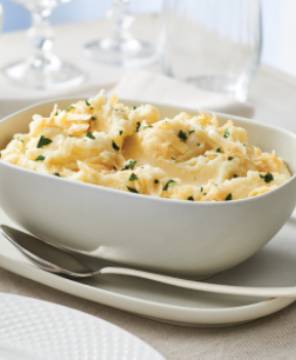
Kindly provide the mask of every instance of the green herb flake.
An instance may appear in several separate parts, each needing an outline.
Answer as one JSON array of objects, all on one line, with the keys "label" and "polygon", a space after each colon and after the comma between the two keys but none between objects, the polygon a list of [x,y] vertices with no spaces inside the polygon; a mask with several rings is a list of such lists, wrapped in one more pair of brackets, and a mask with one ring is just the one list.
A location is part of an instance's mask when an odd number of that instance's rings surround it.
[{"label": "green herb flake", "polygon": [[223,137],[226,138],[228,138],[230,136],[230,132],[229,129],[225,129]]},{"label": "green herb flake", "polygon": [[138,176],[134,173],[131,173],[130,178],[129,176],[129,181],[133,181],[138,180]]},{"label": "green herb flake", "polygon": [[88,101],[86,98],[85,103],[87,106],[91,106],[91,102],[90,104],[89,99]]},{"label": "green herb flake", "polygon": [[222,153],[222,151],[220,147],[219,146],[216,150],[217,153]]},{"label": "green herb flake", "polygon": [[231,201],[232,199],[232,194],[230,193],[225,197],[225,201]]},{"label": "green herb flake", "polygon": [[183,142],[186,142],[188,138],[187,134],[182,130],[181,129],[178,133],[178,135],[179,139]]},{"label": "green herb flake", "polygon": [[75,110],[75,107],[72,105],[71,105],[67,107],[66,110],[68,112],[72,110]]},{"label": "green herb flake", "polygon": [[141,128],[144,130],[145,130],[149,128],[153,128],[153,126],[151,125],[146,125]]},{"label": "green herb flake", "polygon": [[163,191],[167,191],[170,185],[172,185],[176,184],[176,181],[172,179],[171,179],[167,181],[163,188]]},{"label": "green herb flake", "polygon": [[237,178],[239,176],[237,174],[233,174],[233,178]]},{"label": "green herb flake", "polygon": [[90,119],[92,121],[96,121],[97,119],[98,118],[94,115],[92,115]]},{"label": "green herb flake", "polygon": [[59,172],[54,172],[53,175],[58,177],[62,177],[61,176]]},{"label": "green herb flake", "polygon": [[136,189],[131,187],[127,186],[127,188],[130,192],[135,193],[139,193]]},{"label": "green herb flake", "polygon": [[56,116],[59,114],[59,110],[58,109],[55,113],[55,117]]},{"label": "green herb flake", "polygon": [[189,130],[188,133],[190,135],[196,131],[193,129],[191,130]]},{"label": "green herb flake", "polygon": [[44,161],[45,159],[46,158],[42,155],[40,155],[36,157],[35,161]]},{"label": "green herb flake", "polygon": [[228,159],[228,161],[231,161],[235,158],[233,156],[229,156]]},{"label": "green herb flake", "polygon": [[260,173],[260,178],[261,178],[267,183],[268,183],[274,180],[273,174],[269,172],[264,175],[261,175]]},{"label": "green herb flake", "polygon": [[142,123],[138,122],[136,124],[136,132],[138,132],[140,128],[141,124]]},{"label": "green herb flake", "polygon": [[137,109],[137,106],[133,105],[135,106],[132,106],[132,109],[135,110]]},{"label": "green herb flake", "polygon": [[133,170],[135,168],[137,161],[135,160],[129,160],[122,169],[122,170],[126,170],[130,169]]},{"label": "green herb flake", "polygon": [[159,184],[159,179],[154,179],[154,184]]},{"label": "green herb flake", "polygon": [[112,147],[115,151],[119,151],[120,149],[120,148],[113,139],[112,141]]},{"label": "green herb flake", "polygon": [[196,146],[199,147],[202,145],[199,143],[197,143]]},{"label": "green herb flake", "polygon": [[48,138],[44,137],[46,136],[41,135],[37,144],[37,148],[40,148],[49,144],[52,143],[52,140]]},{"label": "green herb flake", "polygon": [[86,136],[91,139],[93,140],[96,139],[92,132],[88,131],[90,132],[87,132]]},{"label": "green herb flake", "polygon": [[202,185],[200,188],[200,192],[203,192],[204,189]]},{"label": "green herb flake", "polygon": [[121,136],[123,134],[123,130],[119,130],[119,135]]},{"label": "green herb flake", "polygon": [[193,196],[189,196],[188,198],[187,196],[187,200],[192,201],[194,201],[194,197]]}]

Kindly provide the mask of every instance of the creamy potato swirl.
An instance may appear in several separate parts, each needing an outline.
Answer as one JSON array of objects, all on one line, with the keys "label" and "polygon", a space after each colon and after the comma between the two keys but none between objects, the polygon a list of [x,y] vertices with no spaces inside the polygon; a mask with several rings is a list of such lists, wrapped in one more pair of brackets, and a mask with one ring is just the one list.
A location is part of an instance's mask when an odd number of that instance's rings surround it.
[{"label": "creamy potato swirl", "polygon": [[196,114],[180,113],[172,118],[161,118],[159,110],[151,105],[143,105],[136,107],[131,107],[119,102],[115,95],[107,99],[102,92],[95,97],[79,101],[65,109],[59,109],[56,105],[48,117],[34,115],[29,127],[29,132],[24,134],[16,134],[1,153],[1,160],[34,171],[64,178],[140,194],[192,201],[228,201],[256,196],[269,191],[283,184],[291,175],[284,161],[273,152],[268,153],[255,146],[249,144],[247,130],[234,125],[232,121],[220,123],[218,118],[210,113]]}]

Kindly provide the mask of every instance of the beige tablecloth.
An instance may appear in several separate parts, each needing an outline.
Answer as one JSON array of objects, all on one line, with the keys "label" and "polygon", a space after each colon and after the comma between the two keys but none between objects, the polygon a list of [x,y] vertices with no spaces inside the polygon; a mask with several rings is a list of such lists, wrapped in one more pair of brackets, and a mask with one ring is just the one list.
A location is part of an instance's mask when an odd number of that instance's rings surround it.
[{"label": "beige tablecloth", "polygon": [[[243,359],[294,359],[296,355],[296,343],[295,339],[296,327],[296,304],[270,317],[237,327],[212,329],[188,328],[173,326],[146,319],[104,306],[84,300],[53,290],[0,269],[0,291],[30,296],[54,302],[78,309],[107,320],[128,330],[156,348],[169,359],[176,360],[203,359],[207,360],[214,359]],[[280,125],[296,131],[295,107],[296,91],[296,80],[272,69],[262,68],[252,86],[250,100],[256,106],[256,118],[267,123]],[[13,56],[13,43],[23,49],[21,38],[24,35],[5,35],[0,40],[1,57],[0,64]],[[73,39],[73,28],[69,27],[60,32],[57,37],[57,51],[63,51],[63,41],[71,35]],[[78,29],[82,37],[89,33],[96,34],[96,26],[90,23]],[[110,81],[110,76],[106,77],[106,72],[102,70],[102,83]],[[0,87],[0,99],[5,90],[2,83]],[[108,69],[109,75],[117,77],[117,73]],[[7,57],[2,57],[7,48]],[[78,45],[74,43],[72,51]]]}]

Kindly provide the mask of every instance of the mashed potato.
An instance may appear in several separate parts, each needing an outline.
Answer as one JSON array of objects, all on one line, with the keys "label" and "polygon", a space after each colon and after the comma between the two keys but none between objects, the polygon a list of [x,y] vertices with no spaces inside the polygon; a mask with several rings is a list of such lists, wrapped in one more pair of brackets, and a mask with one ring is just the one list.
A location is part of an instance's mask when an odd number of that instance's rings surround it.
[{"label": "mashed potato", "polygon": [[101,92],[96,97],[77,102],[65,109],[59,109],[56,105],[48,118],[36,114],[29,126],[29,132],[25,134],[16,134],[5,149],[1,151],[1,160],[37,172],[136,193],[174,199],[194,201],[227,201],[257,196],[273,189],[284,183],[291,176],[285,162],[273,153],[264,152],[257,147],[249,144],[247,132],[243,128],[236,126],[230,121],[220,124],[216,116],[207,113],[194,115],[186,113],[181,113],[172,118],[161,118],[158,109],[150,105],[143,105],[136,107],[130,107],[118,102],[116,97],[107,98]]}]

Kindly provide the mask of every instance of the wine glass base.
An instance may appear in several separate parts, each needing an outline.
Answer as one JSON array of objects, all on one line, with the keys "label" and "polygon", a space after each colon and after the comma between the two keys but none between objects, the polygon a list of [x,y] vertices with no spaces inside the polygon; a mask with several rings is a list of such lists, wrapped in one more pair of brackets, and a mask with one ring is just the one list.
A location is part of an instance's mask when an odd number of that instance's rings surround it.
[{"label": "wine glass base", "polygon": [[156,61],[157,55],[155,47],[151,43],[135,39],[128,39],[119,41],[115,41],[112,39],[105,38],[107,39],[100,39],[90,42],[85,45],[85,49],[88,57],[97,62],[99,62],[117,66],[132,67],[137,67],[147,65],[152,63]]},{"label": "wine glass base", "polygon": [[32,61],[20,61],[9,65],[2,68],[2,71],[5,76],[19,86],[39,90],[54,90],[68,88],[81,84],[85,79],[84,73],[74,65],[68,63],[56,61],[55,65],[51,64],[47,66],[35,66]]},{"label": "wine glass base", "polygon": [[200,88],[208,91],[212,91],[216,93],[223,93],[237,99],[238,100],[243,102],[247,100],[248,84],[248,80],[246,76],[237,77],[224,75],[217,76],[213,75],[214,76],[200,76],[188,78],[187,77],[186,81]]}]

